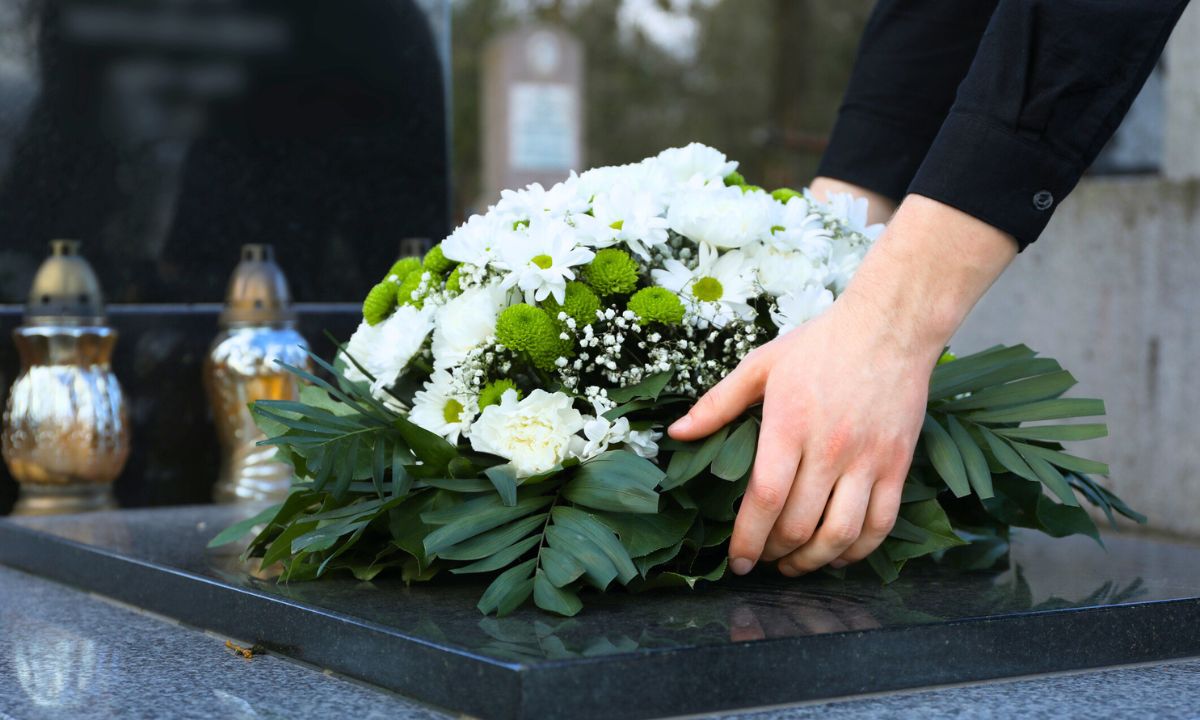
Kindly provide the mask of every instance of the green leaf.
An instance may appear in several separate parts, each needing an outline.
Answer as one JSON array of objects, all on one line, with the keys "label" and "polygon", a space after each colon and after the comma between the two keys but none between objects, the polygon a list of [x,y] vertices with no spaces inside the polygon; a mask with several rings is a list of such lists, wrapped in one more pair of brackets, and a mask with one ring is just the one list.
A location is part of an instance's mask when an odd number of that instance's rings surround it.
[{"label": "green leaf", "polygon": [[583,511],[571,507],[557,506],[550,512],[555,526],[574,530],[582,534],[603,552],[617,570],[617,576],[622,584],[626,584],[637,575],[637,570],[628,553],[612,531],[593,516]]},{"label": "green leaf", "polygon": [[396,417],[392,423],[417,457],[430,467],[435,468],[437,472],[444,472],[452,460],[459,456],[457,448],[438,435],[418,426],[402,417]]},{"label": "green leaf", "polygon": [[886,584],[890,583],[899,578],[899,571],[905,561],[894,561],[889,558],[887,552],[882,548],[878,548],[869,555],[866,560],[871,568],[881,579]]},{"label": "green leaf", "polygon": [[695,477],[708,468],[715,459],[726,439],[729,429],[727,425],[699,443],[690,443],[693,449],[685,451],[676,451],[669,462],[665,480],[662,484],[662,489],[667,490],[680,486]]},{"label": "green leaf", "polygon": [[1105,415],[1105,407],[1103,401],[1094,399],[1068,398],[1038,401],[1001,409],[976,411],[966,414],[966,419],[976,422],[1001,423],[1024,422]]},{"label": "green leaf", "polygon": [[891,560],[897,562],[927,555],[939,550],[967,544],[956,535],[944,510],[935,499],[901,505],[898,523],[902,520],[906,522],[906,532],[922,533],[923,537],[919,543],[892,537],[884,541],[882,546]]},{"label": "green leaf", "polygon": [[1037,475],[1012,447],[1008,442],[986,428],[981,427],[977,428],[985,439],[992,453],[1004,468],[1020,477],[1032,482],[1039,483],[1040,479]]},{"label": "green leaf", "polygon": [[901,497],[901,503],[907,503],[931,499],[937,497],[939,490],[937,489],[909,479],[904,484]]},{"label": "green leaf", "polygon": [[993,488],[991,478],[991,472],[986,458],[974,439],[953,415],[947,415],[946,418],[950,436],[958,447],[971,486],[979,498],[989,498],[993,496]]},{"label": "green leaf", "polygon": [[476,560],[488,557],[512,545],[541,527],[547,519],[547,513],[539,513],[481,534],[471,539],[438,552],[439,557],[449,560]]},{"label": "green leaf", "polygon": [[1058,470],[1045,459],[1036,453],[1031,451],[1032,446],[1019,443],[1012,443],[1014,447],[1034,472],[1042,483],[1064,503],[1070,506],[1078,506],[1078,500],[1066,480]]},{"label": "green leaf", "polygon": [[623,388],[609,389],[608,394],[609,399],[618,404],[625,403],[637,399],[656,400],[675,374],[673,369],[648,376],[638,383]]},{"label": "green leaf", "polygon": [[730,481],[739,479],[749,471],[755,458],[758,434],[758,422],[750,417],[734,430],[722,446],[711,466],[713,474],[722,479]]},{"label": "green leaf", "polygon": [[571,554],[553,547],[542,547],[540,556],[541,570],[544,571],[549,581],[556,586],[561,587],[574,581],[584,574],[584,568]]},{"label": "green leaf", "polygon": [[540,536],[534,535],[519,541],[501,550],[490,556],[471,564],[449,570],[454,574],[465,574],[491,572],[507,566],[536,546],[540,540]]},{"label": "green leaf", "polygon": [[582,608],[582,603],[574,592],[566,588],[558,587],[547,578],[546,574],[540,570],[535,573],[533,592],[535,603],[539,608],[564,616],[569,617],[576,615]]},{"label": "green leaf", "polygon": [[683,588],[694,589],[697,583],[701,581],[715,582],[723,577],[727,570],[728,558],[722,558],[717,567],[707,573],[695,575],[675,572],[664,572],[631,585],[631,590],[638,592],[643,592],[648,590],[664,588]]},{"label": "green leaf", "polygon": [[969,396],[952,401],[938,407],[938,410],[950,412],[973,409],[991,409],[1026,404],[1058,397],[1076,384],[1076,380],[1068,371],[1059,371],[1019,380],[1001,385],[995,385],[974,393]]},{"label": "green leaf", "polygon": [[924,420],[921,435],[928,457],[934,468],[956,497],[964,497],[971,491],[962,456],[949,434],[933,416],[927,413]]},{"label": "green leaf", "polygon": [[1087,474],[1108,475],[1110,471],[1108,464],[1078,457],[1045,447],[1014,442],[1013,444],[1022,453],[1028,452],[1038,456],[1056,466],[1074,472]]},{"label": "green leaf", "polygon": [[502,505],[486,507],[445,525],[430,533],[424,540],[425,553],[434,555],[463,541],[505,524],[534,513],[551,503],[552,497],[535,497],[523,500],[513,507],[507,507]]},{"label": "green leaf", "polygon": [[654,463],[629,451],[618,450],[607,452],[579,466],[574,478],[563,487],[563,496],[574,503],[599,510],[652,514],[658,512],[660,498],[654,488],[662,481],[663,473]]},{"label": "green leaf", "polygon": [[504,505],[509,506],[515,506],[517,499],[517,485],[515,469],[510,464],[490,467],[485,470],[485,474],[500,496]]},{"label": "green leaf", "polygon": [[378,439],[373,448],[372,480],[377,494],[380,499],[385,498],[384,487],[384,483],[386,470],[387,444],[383,439]]},{"label": "green leaf", "polygon": [[266,549],[261,561],[262,568],[268,567],[279,561],[289,557],[293,554],[292,547],[292,540],[303,535],[317,527],[317,522],[299,520],[288,525],[271,543]]},{"label": "green leaf", "polygon": [[223,530],[210,540],[206,547],[211,548],[222,546],[237,541],[254,527],[270,520],[283,508],[283,502],[267,508],[258,514],[234,524]]},{"label": "green leaf", "polygon": [[661,549],[669,547],[681,541],[686,534],[696,516],[696,512],[692,510],[673,509],[662,513],[653,515],[618,513],[598,513],[597,519],[618,535],[621,543],[632,557],[644,556]]},{"label": "green leaf", "polygon": [[484,615],[494,613],[499,616],[507,615],[524,603],[533,592],[533,574],[537,559],[531,559],[512,568],[499,575],[486,589],[477,606]]},{"label": "green leaf", "polygon": [[932,383],[929,398],[930,402],[951,398],[962,393],[979,391],[986,388],[1011,381],[1040,375],[1061,370],[1061,365],[1053,359],[1029,357],[996,366],[966,375],[962,379],[952,382]]},{"label": "green leaf", "polygon": [[569,556],[582,567],[587,578],[597,589],[604,590],[617,576],[618,572],[615,566],[595,543],[577,530],[563,526],[552,525],[546,529],[546,538],[552,548],[560,551]]},{"label": "green leaf", "polygon": [[988,372],[1020,361],[1032,359],[1036,353],[1023,345],[1008,347],[999,346],[937,366],[931,376],[930,399],[936,399],[962,390],[951,391],[950,388],[975,381]]},{"label": "green leaf", "polygon": [[1030,426],[1013,428],[996,428],[996,433],[1007,438],[1037,441],[1059,442],[1080,441],[1102,438],[1108,436],[1108,428],[1106,424],[1100,423],[1091,423],[1087,424]]}]

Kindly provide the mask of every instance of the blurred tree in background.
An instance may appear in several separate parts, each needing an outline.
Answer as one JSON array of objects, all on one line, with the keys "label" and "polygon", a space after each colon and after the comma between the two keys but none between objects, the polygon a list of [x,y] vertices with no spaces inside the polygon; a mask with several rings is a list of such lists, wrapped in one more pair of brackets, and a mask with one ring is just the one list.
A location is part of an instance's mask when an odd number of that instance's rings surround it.
[{"label": "blurred tree in background", "polygon": [[456,204],[459,214],[477,210],[496,199],[479,197],[481,145],[481,63],[487,40],[523,23],[558,24],[579,37],[585,48],[585,164],[589,166],[630,162],[670,146],[699,140],[719,148],[742,163],[742,171],[751,180],[768,187],[804,185],[812,177],[851,68],[859,34],[872,5],[871,0],[453,0],[453,104]]}]

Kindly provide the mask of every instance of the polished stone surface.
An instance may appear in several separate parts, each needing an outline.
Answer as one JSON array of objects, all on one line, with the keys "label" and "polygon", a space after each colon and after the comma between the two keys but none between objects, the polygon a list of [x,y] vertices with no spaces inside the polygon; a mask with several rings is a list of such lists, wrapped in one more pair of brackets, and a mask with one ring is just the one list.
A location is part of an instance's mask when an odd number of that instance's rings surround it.
[{"label": "polished stone surface", "polygon": [[[269,653],[245,661],[224,647],[226,637],[199,631],[14,570],[0,567],[0,717],[4,720],[96,720],[114,717],[191,719],[219,717],[232,719],[357,717],[366,720],[447,720],[452,715]],[[931,720],[971,718],[1046,717],[1069,718],[1196,718],[1195,699],[1200,692],[1200,660],[913,692],[724,715],[722,720],[867,720],[896,717],[919,717]]]},{"label": "polished stone surface", "polygon": [[444,706],[487,717],[529,717],[568,713],[576,717],[647,717],[738,708],[1051,671],[1200,655],[1200,549],[1109,537],[1109,554],[1080,540],[1047,541],[1028,535],[1017,542],[1011,571],[998,575],[913,574],[886,588],[871,580],[841,581],[820,577],[789,581],[763,574],[694,592],[591,597],[582,616],[562,621],[530,610],[502,620],[483,618],[472,608],[481,588],[477,583],[453,583],[407,588],[390,580],[367,584],[342,579],[284,586],[253,578],[231,556],[205,553],[204,542],[235,517],[230,511],[212,507],[0,521],[0,561],[75,584],[193,624],[264,644],[285,653]]}]

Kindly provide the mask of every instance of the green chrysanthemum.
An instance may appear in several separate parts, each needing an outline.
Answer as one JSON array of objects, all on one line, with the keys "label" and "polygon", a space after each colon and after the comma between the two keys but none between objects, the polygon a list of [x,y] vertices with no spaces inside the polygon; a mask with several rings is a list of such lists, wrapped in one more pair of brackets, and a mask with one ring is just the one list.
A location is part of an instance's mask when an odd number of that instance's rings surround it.
[{"label": "green chrysanthemum", "polygon": [[554,368],[556,359],[564,353],[564,346],[558,325],[545,310],[526,304],[517,304],[507,308],[500,313],[496,325],[496,337],[501,344],[514,351],[528,355],[537,368],[548,371]]},{"label": "green chrysanthemum", "polygon": [[519,400],[522,395],[515,382],[508,379],[499,379],[485,386],[480,393],[478,400],[478,404],[480,411],[489,406],[494,405],[499,405],[505,392],[510,389],[515,390]]},{"label": "green chrysanthemum", "polygon": [[415,271],[409,273],[400,284],[396,291],[397,303],[401,305],[412,305],[418,308],[423,307],[424,297],[420,296],[414,298],[414,294],[419,289],[425,273],[421,271]]},{"label": "green chrysanthemum", "polygon": [[744,184],[740,186],[743,193],[756,192],[754,191],[765,192],[765,190],[761,186],[748,184]]},{"label": "green chrysanthemum", "polygon": [[404,257],[395,262],[389,271],[386,277],[396,276],[398,282],[401,282],[411,273],[421,268],[421,260],[416,257]]},{"label": "green chrysanthemum", "polygon": [[439,243],[431,248],[429,252],[424,256],[423,266],[425,270],[439,276],[444,274],[449,271],[457,265],[457,263],[445,257],[441,244]]},{"label": "green chrysanthemum", "polygon": [[650,287],[640,290],[631,297],[628,303],[628,309],[637,315],[640,324],[644,325],[654,322],[662,323],[668,325],[679,325],[682,321],[684,314],[684,306],[676,294],[662,287]]},{"label": "green chrysanthemum", "polygon": [[793,198],[799,197],[803,197],[802,193],[789,188],[778,188],[771,193],[772,197],[779,202],[786,203]]},{"label": "green chrysanthemum", "polygon": [[727,186],[745,186],[746,181],[743,175],[736,171],[735,171],[724,177],[724,184]]},{"label": "green chrysanthemum", "polygon": [[374,326],[388,317],[397,305],[397,286],[390,282],[383,282],[375,285],[370,291],[364,301],[362,310],[364,319],[368,324]]},{"label": "green chrysanthemum", "polygon": [[551,317],[557,319],[560,312],[564,312],[581,326],[593,323],[596,319],[596,313],[601,307],[600,299],[584,282],[572,281],[566,284],[564,302],[560,305],[551,295],[543,303],[544,309],[549,313]]},{"label": "green chrysanthemum", "polygon": [[586,266],[583,272],[584,280],[601,296],[632,293],[636,287],[638,280],[638,265],[628,253],[616,248],[607,248],[598,251],[591,263]]},{"label": "green chrysanthemum", "polygon": [[461,275],[460,270],[461,266],[455,266],[454,268],[447,277],[445,285],[446,289],[447,290],[453,293],[461,293]]}]

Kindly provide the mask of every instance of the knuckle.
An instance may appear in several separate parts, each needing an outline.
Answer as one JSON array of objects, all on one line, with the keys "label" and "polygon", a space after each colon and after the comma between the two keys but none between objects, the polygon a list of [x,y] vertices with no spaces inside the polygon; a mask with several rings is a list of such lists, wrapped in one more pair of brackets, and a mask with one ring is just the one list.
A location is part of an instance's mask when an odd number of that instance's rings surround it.
[{"label": "knuckle", "polygon": [[896,520],[896,515],[889,513],[876,513],[868,516],[864,530],[866,534],[872,537],[885,537],[893,530]]},{"label": "knuckle", "polygon": [[747,499],[760,509],[774,511],[782,507],[786,499],[787,494],[785,488],[775,484],[760,482],[751,485],[747,492]]},{"label": "knuckle", "polygon": [[810,540],[814,532],[814,529],[811,524],[800,521],[790,521],[782,523],[779,529],[778,535],[783,544],[795,548],[805,544]]},{"label": "knuckle", "polygon": [[861,532],[861,528],[845,522],[834,522],[827,524],[824,528],[824,532],[830,543],[836,547],[847,547],[854,543],[859,537]]}]

